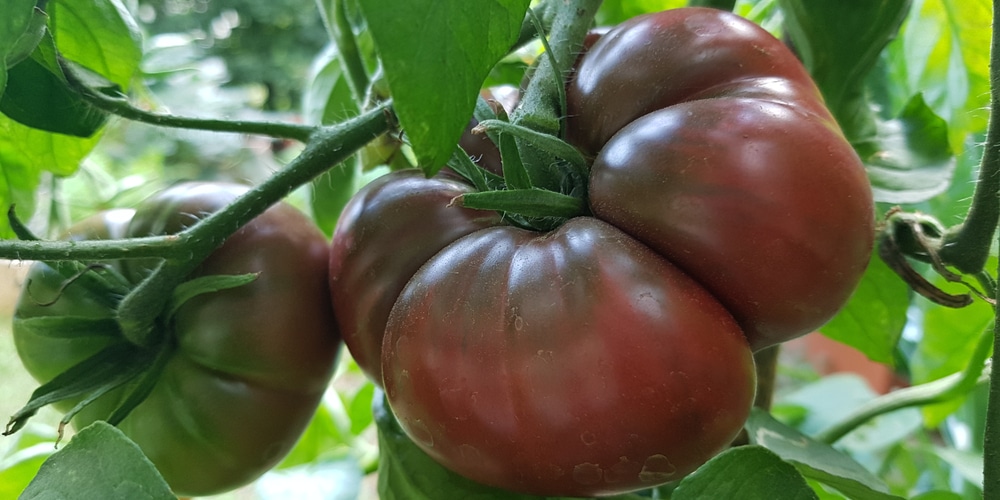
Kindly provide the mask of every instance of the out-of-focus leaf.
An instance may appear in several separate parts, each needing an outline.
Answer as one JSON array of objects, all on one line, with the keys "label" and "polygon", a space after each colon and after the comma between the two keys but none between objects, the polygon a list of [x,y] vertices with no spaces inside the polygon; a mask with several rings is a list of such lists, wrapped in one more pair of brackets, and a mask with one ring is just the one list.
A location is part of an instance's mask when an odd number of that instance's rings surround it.
[{"label": "out-of-focus leaf", "polygon": [[889,494],[888,486],[852,458],[828,445],[811,439],[798,431],[779,422],[762,410],[755,409],[746,423],[746,428],[751,442],[765,447],[796,467],[803,476],[833,487],[853,498],[890,500],[900,498]]},{"label": "out-of-focus leaf", "polygon": [[70,2],[56,2],[52,11],[50,25],[58,48],[62,56],[97,73],[125,90],[129,89],[142,55],[141,37],[136,23],[120,0],[87,0]]},{"label": "out-of-focus leaf", "polygon": [[0,498],[9,499],[17,498],[35,476],[44,461],[56,451],[55,445],[56,433],[54,428],[42,425],[30,424],[19,432],[11,436],[5,437],[0,447]]},{"label": "out-of-focus leaf", "polygon": [[878,258],[874,257],[870,262],[865,274],[847,304],[836,317],[820,329],[825,336],[856,348],[873,361],[889,364],[893,363],[896,346],[906,322],[906,313],[909,303],[909,290],[904,282]]},{"label": "out-of-focus leaf", "polygon": [[8,68],[20,62],[32,52],[44,33],[47,20],[47,16],[43,10],[35,8],[36,0],[11,0],[5,3],[4,15],[0,21],[0,96],[3,95],[7,80],[7,72]]},{"label": "out-of-focus leaf", "polygon": [[[59,51],[65,58],[91,70],[123,89],[127,89],[139,66],[141,51],[136,25],[119,0],[87,0],[83,1],[51,3],[49,30]],[[0,207],[5,208],[15,203],[23,220],[28,219],[33,212],[34,194],[44,170],[59,176],[67,176],[75,172],[83,158],[89,154],[101,136],[100,131],[88,137],[74,137],[62,134],[55,134],[26,126],[0,114]],[[43,44],[35,51],[40,57],[35,59],[48,68],[54,68],[55,55]],[[0,237],[11,237],[6,218],[0,218]]]},{"label": "out-of-focus leaf", "polygon": [[989,48],[991,41],[992,3],[988,0],[914,0],[912,9],[898,39],[888,46],[885,60],[890,69],[891,85],[896,87],[894,108],[899,109],[910,95],[920,92],[934,111],[949,123],[949,136],[953,148],[959,148],[967,135],[985,130],[988,113],[989,93]]},{"label": "out-of-focus leaf", "polygon": [[956,162],[948,141],[948,124],[934,113],[926,104],[921,95],[917,94],[911,98],[897,118],[876,123],[877,133],[873,140],[854,144],[865,163],[872,184],[875,201],[898,204],[903,203],[916,203],[925,201],[947,190],[951,181]]},{"label": "out-of-focus leaf", "polygon": [[[839,422],[857,408],[878,396],[858,375],[844,373],[830,375],[788,394],[780,396],[778,404],[792,404],[800,406],[808,410],[808,414],[799,427],[800,431],[808,435],[814,435]],[[838,447],[864,452],[881,450],[893,445],[919,429],[922,424],[918,409],[909,408],[882,415],[857,428],[838,442]]]},{"label": "out-of-focus leaf", "polygon": [[873,118],[865,93],[865,83],[882,50],[896,35],[909,9],[911,0],[892,0],[876,2],[845,2],[841,0],[778,0],[784,13],[786,32],[792,44],[819,87],[829,108],[840,124],[849,140],[853,142],[867,139],[875,133]]},{"label": "out-of-focus leaf", "polygon": [[688,0],[633,0],[629,1],[609,1],[603,2],[595,17],[597,25],[602,26],[613,26],[633,17],[644,13],[683,7],[688,4]]},{"label": "out-of-focus leaf", "polygon": [[360,4],[379,51],[400,123],[410,140],[419,163],[430,175],[445,165],[473,111],[480,87],[494,64],[506,54],[518,38],[529,0],[483,0],[475,2],[464,0],[412,0],[404,2],[387,2],[383,0],[360,0]]},{"label": "out-of-focus leaf", "polygon": [[773,500],[779,498],[785,500],[805,500],[818,498],[795,467],[764,447],[755,445],[731,448],[715,457],[693,473],[683,479],[671,496],[671,500],[690,500],[736,498],[747,500]]},{"label": "out-of-focus leaf", "polygon": [[98,421],[79,431],[67,445],[45,461],[34,480],[30,483],[21,496],[21,500],[50,499],[99,498],[109,500],[172,500],[176,498],[165,481],[139,447],[116,428],[102,421]]},{"label": "out-of-focus leaf", "polygon": [[[302,112],[307,123],[316,124],[329,124],[339,122],[358,114],[359,109],[348,83],[335,46],[330,45],[314,59],[310,72],[310,77],[303,96]],[[341,211],[351,197],[360,188],[361,168],[356,157],[351,157],[342,164],[327,171],[311,182],[310,203],[313,217],[317,224],[327,235],[331,236]]]},{"label": "out-of-focus leaf", "polygon": [[[916,303],[921,313],[922,336],[910,361],[910,369],[914,385],[929,382],[963,370],[968,364],[985,329],[989,326],[993,316],[992,307],[983,301],[978,300],[968,307],[957,309],[944,307],[919,298]],[[961,405],[962,399],[923,407],[922,411],[927,425],[934,428]],[[934,284],[953,293],[964,293],[966,290],[959,286],[947,283],[941,278],[935,278]],[[986,269],[996,269],[996,258],[990,258]]]}]

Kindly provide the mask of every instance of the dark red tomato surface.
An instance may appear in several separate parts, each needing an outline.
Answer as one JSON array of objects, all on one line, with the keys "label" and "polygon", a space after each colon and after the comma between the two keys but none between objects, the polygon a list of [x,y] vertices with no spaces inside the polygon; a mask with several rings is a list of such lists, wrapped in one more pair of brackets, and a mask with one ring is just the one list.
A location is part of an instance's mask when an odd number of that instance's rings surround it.
[{"label": "dark red tomato surface", "polygon": [[480,229],[501,224],[497,213],[458,208],[450,205],[455,197],[474,189],[452,178],[427,178],[417,169],[391,173],[373,181],[352,198],[341,213],[334,235],[330,256],[330,286],[334,309],[343,339],[352,355],[364,372],[381,387],[382,375],[381,361],[382,341],[389,313],[400,292],[420,266],[436,253],[459,238]]},{"label": "dark red tomato surface", "polygon": [[[201,295],[181,306],[167,328],[169,337],[176,347],[153,391],[118,427],[138,444],[178,495],[199,496],[222,492],[249,482],[273,467],[291,449],[315,411],[331,377],[340,343],[332,314],[327,283],[328,242],[312,221],[289,205],[279,204],[266,211],[227,239],[191,276],[260,273],[255,282],[240,287]],[[112,314],[70,287],[52,306],[41,305],[37,297],[52,297],[64,279],[39,262],[29,273],[31,293],[22,293],[14,323],[15,343],[27,369],[43,382],[109,344],[112,340],[95,341],[93,337],[48,338],[27,327],[24,320],[47,315]],[[247,189],[243,186],[209,183],[181,184],[147,200],[130,221],[127,234],[137,236],[177,231],[225,205]],[[79,428],[98,418],[105,418],[125,395],[121,390],[108,394],[73,420]],[[129,263],[127,275],[144,274],[135,261]]]},{"label": "dark red tomato surface", "polygon": [[459,473],[482,483],[539,495],[602,495],[649,487],[682,477],[728,445],[741,427],[753,399],[755,375],[752,357],[741,331],[726,309],[700,286],[659,255],[612,226],[591,217],[575,218],[548,235],[506,226],[473,232],[430,259],[406,285],[391,313],[383,346],[384,382],[387,396],[400,424],[424,451]]},{"label": "dark red tomato surface", "polygon": [[731,13],[691,7],[633,18],[605,35],[583,58],[567,91],[569,137],[585,151],[596,156],[590,175],[590,205],[594,215],[628,232],[684,270],[716,296],[738,320],[755,350],[811,332],[829,320],[843,306],[867,266],[873,242],[874,210],[870,187],[862,164],[825,107],[818,90],[792,53],[763,29]]}]

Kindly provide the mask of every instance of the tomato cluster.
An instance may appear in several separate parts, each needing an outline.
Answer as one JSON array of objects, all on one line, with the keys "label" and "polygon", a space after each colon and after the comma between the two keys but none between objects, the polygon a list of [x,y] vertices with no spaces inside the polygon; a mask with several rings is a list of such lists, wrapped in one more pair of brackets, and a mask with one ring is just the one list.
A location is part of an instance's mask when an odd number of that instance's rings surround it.
[{"label": "tomato cluster", "polygon": [[605,495],[654,486],[683,477],[730,444],[748,414],[754,394],[753,351],[807,333],[830,319],[847,299],[865,269],[872,249],[874,212],[870,188],[861,162],[842,134],[805,69],[790,50],[758,26],[730,13],[694,7],[636,17],[601,36],[580,60],[567,89],[567,139],[591,159],[588,206],[592,215],[573,218],[549,233],[512,227],[501,214],[460,208],[449,202],[473,188],[452,178],[425,178],[418,172],[395,172],[368,185],[344,208],[331,250],[330,283],[334,308],[345,342],[360,365],[384,390],[401,426],[424,451],[446,466],[479,482],[540,495]]},{"label": "tomato cluster", "polygon": [[[119,424],[119,428],[140,446],[178,495],[216,494],[249,482],[273,467],[289,451],[310,420],[331,378],[340,343],[331,309],[326,279],[329,243],[308,217],[287,204],[273,206],[227,239],[191,276],[259,274],[251,284],[201,295],[184,303],[166,323],[169,358],[149,396]],[[115,343],[123,342],[122,337],[98,331],[65,331],[37,319],[114,319],[114,312],[88,289],[70,281],[49,264],[38,262],[31,267],[14,317],[13,330],[17,351],[29,372],[43,383]],[[70,230],[71,239],[112,239],[174,233],[228,204],[247,189],[243,186],[214,183],[188,183],[173,187],[147,200],[136,210],[117,210],[96,215]],[[107,419],[140,381],[134,381],[97,399],[73,419],[79,429],[98,419]],[[140,260],[103,263],[131,281],[141,279],[159,262]],[[67,412],[80,398],[57,403],[57,408]]]}]

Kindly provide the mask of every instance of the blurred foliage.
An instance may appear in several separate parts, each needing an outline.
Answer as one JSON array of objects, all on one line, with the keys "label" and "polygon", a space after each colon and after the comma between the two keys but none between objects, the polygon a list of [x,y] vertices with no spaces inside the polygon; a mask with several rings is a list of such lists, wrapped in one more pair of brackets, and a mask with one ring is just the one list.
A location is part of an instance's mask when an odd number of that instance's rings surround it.
[{"label": "blurred foliage", "polygon": [[229,74],[228,85],[237,86],[251,84],[261,85],[267,92],[261,109],[276,111],[288,111],[296,108],[301,98],[302,86],[313,58],[329,40],[327,33],[313,3],[300,0],[133,0],[132,11],[148,34],[182,33],[191,36],[195,44],[209,56],[218,56],[224,61]]}]

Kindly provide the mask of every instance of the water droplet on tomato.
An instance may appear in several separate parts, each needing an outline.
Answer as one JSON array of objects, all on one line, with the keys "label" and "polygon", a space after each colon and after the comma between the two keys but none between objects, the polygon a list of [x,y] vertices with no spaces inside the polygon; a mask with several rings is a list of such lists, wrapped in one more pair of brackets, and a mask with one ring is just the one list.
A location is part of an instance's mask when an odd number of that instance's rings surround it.
[{"label": "water droplet on tomato", "polygon": [[639,474],[640,481],[648,483],[660,483],[668,481],[676,472],[676,468],[663,454],[657,454],[649,457],[645,462]]}]

